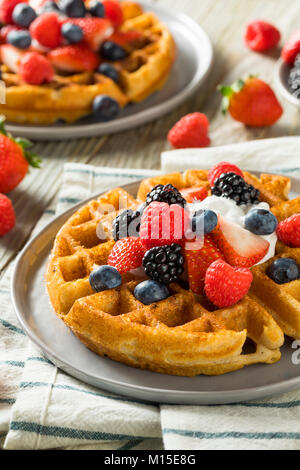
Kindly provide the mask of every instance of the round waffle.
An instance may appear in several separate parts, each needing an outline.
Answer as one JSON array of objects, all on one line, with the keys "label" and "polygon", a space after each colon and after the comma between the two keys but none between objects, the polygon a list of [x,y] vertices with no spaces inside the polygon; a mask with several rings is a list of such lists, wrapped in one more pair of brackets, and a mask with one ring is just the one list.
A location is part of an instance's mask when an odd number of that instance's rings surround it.
[{"label": "round waffle", "polygon": [[[188,376],[199,374],[217,375],[233,371],[254,363],[273,363],[280,359],[280,348],[284,340],[282,329],[287,333],[300,337],[300,308],[297,281],[284,285],[274,285],[265,272],[268,262],[251,269],[255,280],[249,293],[233,307],[217,309],[204,297],[196,296],[176,283],[170,285],[171,296],[165,300],[146,306],[137,300],[133,293],[135,287],[142,279],[129,272],[122,276],[122,285],[115,289],[94,293],[89,283],[89,276],[94,266],[106,264],[110,252],[115,242],[111,237],[111,225],[117,214],[125,208],[136,209],[151,188],[156,184],[171,183],[179,189],[200,186],[209,187],[206,170],[188,170],[183,174],[175,173],[144,180],[140,186],[136,199],[121,188],[117,188],[88,203],[76,212],[61,229],[56,238],[46,275],[47,289],[54,309],[58,315],[87,347],[98,354],[132,366],[163,373]],[[286,200],[290,185],[288,177],[263,174],[258,178],[249,173],[245,173],[245,179],[260,190],[261,199],[269,203],[274,213],[280,219],[300,210],[300,198],[290,201]],[[273,289],[280,301],[277,307],[271,299],[268,282],[273,284]],[[284,249],[292,258],[300,257],[298,249]],[[292,305],[292,314],[287,313]]]},{"label": "round waffle", "polygon": [[121,2],[125,20],[121,28],[121,32],[136,31],[141,32],[141,37],[128,46],[128,56],[122,61],[112,63],[118,70],[120,75],[119,84],[107,77],[97,73],[82,73],[70,75],[55,75],[52,82],[40,86],[24,84],[19,75],[8,69],[6,65],[2,64],[1,69],[1,75],[6,87],[6,104],[0,104],[0,113],[4,114],[9,122],[36,124],[53,124],[60,120],[70,123],[91,113],[93,100],[98,95],[104,94],[113,97],[123,107],[130,102],[139,102],[163,86],[167,79],[175,58],[175,44],[171,34],[153,13],[144,13],[138,4],[130,2]]}]

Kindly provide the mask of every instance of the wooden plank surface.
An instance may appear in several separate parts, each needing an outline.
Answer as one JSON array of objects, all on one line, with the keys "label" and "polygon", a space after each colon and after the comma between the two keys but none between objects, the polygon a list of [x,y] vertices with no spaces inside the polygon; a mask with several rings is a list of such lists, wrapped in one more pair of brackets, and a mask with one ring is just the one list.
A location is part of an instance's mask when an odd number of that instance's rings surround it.
[{"label": "wooden plank surface", "polygon": [[195,96],[174,111],[152,123],[136,129],[111,136],[60,142],[40,142],[35,144],[35,150],[43,159],[42,171],[32,170],[25,180],[11,195],[17,214],[17,226],[10,234],[0,239],[0,276],[25,243],[43,212],[55,198],[60,185],[64,162],[73,161],[103,166],[139,168],[159,168],[161,151],[169,148],[166,138],[168,130],[181,116],[189,112],[200,111],[206,113],[211,123],[210,134],[213,146],[253,139],[299,134],[299,110],[280,99],[284,107],[284,115],[276,125],[270,128],[250,129],[220,114],[220,97],[216,90],[218,83],[229,83],[242,76],[252,73],[273,84],[274,65],[280,53],[280,49],[264,55],[248,51],[243,42],[243,34],[246,23],[253,19],[263,19],[274,23],[282,33],[281,44],[286,40],[290,33],[299,26],[298,21],[300,14],[300,1],[294,0],[250,0],[152,0],[153,3],[161,4],[189,15],[207,31],[213,43],[215,56],[213,68],[205,83]]}]

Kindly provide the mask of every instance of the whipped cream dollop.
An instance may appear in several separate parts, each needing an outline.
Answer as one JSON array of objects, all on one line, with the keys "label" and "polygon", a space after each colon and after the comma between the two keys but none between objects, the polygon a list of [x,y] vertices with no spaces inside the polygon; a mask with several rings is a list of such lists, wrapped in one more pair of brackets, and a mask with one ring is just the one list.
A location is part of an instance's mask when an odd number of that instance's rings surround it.
[{"label": "whipped cream dollop", "polygon": [[[216,196],[209,196],[202,201],[193,203],[188,205],[191,213],[201,209],[209,209],[222,216],[227,222],[239,225],[240,227],[244,228],[244,219],[248,212],[253,208],[260,209],[270,210],[269,204],[265,202],[260,202],[259,204],[237,205],[232,199]],[[257,264],[261,264],[274,256],[275,252],[275,247],[277,240],[276,232],[269,235],[256,235],[260,236],[269,242],[270,246],[268,251],[264,258]]]}]

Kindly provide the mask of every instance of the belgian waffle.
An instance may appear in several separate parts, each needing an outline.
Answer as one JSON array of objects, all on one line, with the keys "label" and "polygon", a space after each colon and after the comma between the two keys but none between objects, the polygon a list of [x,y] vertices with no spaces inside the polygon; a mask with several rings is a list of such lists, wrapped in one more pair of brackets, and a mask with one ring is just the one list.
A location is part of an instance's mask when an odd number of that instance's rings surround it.
[{"label": "belgian waffle", "polygon": [[123,107],[130,102],[139,102],[164,85],[175,58],[175,44],[171,34],[153,13],[144,13],[138,4],[131,2],[121,2],[125,20],[120,30],[124,32],[135,31],[142,33],[140,38],[127,46],[128,56],[122,61],[113,63],[120,73],[120,79],[118,84],[106,76],[94,72],[88,73],[86,72],[66,75],[56,74],[51,83],[38,86],[23,83],[18,74],[12,72],[5,64],[0,65],[1,75],[6,87],[6,103],[0,106],[0,112],[11,122],[35,124],[53,124],[60,120],[69,123],[73,122],[84,116],[91,114],[93,101],[96,96],[102,94],[111,96]]},{"label": "belgian waffle", "polygon": [[[298,337],[300,324],[299,280],[282,286],[275,284],[265,273],[268,263],[252,268],[254,283],[249,293],[233,307],[218,309],[202,296],[197,296],[176,283],[170,285],[171,296],[165,300],[146,306],[137,300],[133,294],[134,287],[143,279],[128,273],[122,276],[122,285],[118,288],[94,294],[89,283],[89,275],[95,265],[104,265],[115,242],[111,237],[111,227],[113,219],[124,207],[136,209],[149,191],[156,184],[171,183],[179,189],[198,186],[209,187],[206,170],[188,170],[184,174],[176,173],[148,179],[141,183],[136,199],[122,189],[116,188],[81,208],[68,220],[57,235],[47,271],[46,280],[50,299],[55,311],[85,345],[98,354],[132,366],[168,374],[191,376],[198,374],[217,375],[233,371],[254,363],[274,363],[280,359],[280,348],[284,340],[282,329],[291,336]],[[300,198],[291,201],[287,200],[291,180],[282,176],[262,174],[259,179],[250,173],[244,173],[246,179],[260,190],[261,200],[268,202],[279,221],[299,210]],[[284,254],[300,260],[299,250],[284,247]],[[280,308],[270,301],[270,291],[280,299]],[[98,237],[99,229],[105,235],[101,242]],[[283,249],[278,242],[278,250]]]}]

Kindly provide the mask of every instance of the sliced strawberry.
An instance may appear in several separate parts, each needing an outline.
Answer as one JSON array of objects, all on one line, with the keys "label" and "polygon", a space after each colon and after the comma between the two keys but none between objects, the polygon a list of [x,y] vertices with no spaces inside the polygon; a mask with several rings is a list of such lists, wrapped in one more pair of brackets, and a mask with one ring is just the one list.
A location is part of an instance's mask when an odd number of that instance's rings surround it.
[{"label": "sliced strawberry", "polygon": [[124,16],[123,11],[118,1],[114,0],[102,0],[103,6],[104,4],[105,13],[105,17],[109,19],[112,22],[113,26],[117,28],[121,26],[124,20]]},{"label": "sliced strawberry", "polygon": [[142,261],[146,250],[142,245],[140,239],[135,237],[128,237],[119,240],[116,242],[111,251],[107,261],[108,265],[115,267],[121,274],[138,268],[142,265]]},{"label": "sliced strawberry", "polygon": [[250,267],[262,260],[267,253],[269,248],[269,242],[234,223],[230,223],[220,216],[218,218],[219,225],[212,234],[219,248],[224,255],[227,262],[233,266],[242,267]]},{"label": "sliced strawberry", "polygon": [[69,72],[94,71],[99,64],[99,59],[97,55],[88,47],[84,45],[70,45],[57,48],[53,50],[48,53],[48,57],[53,66],[58,69]]},{"label": "sliced strawberry", "polygon": [[208,195],[208,190],[204,187],[191,187],[193,188],[188,188],[180,190],[180,192],[182,196],[187,202],[188,203],[192,203],[196,201],[201,201],[205,199]]},{"label": "sliced strawberry", "polygon": [[210,233],[203,238],[200,238],[193,242],[186,242],[185,247],[185,256],[187,264],[189,283],[190,289],[196,294],[202,294],[204,289],[204,282],[207,269],[212,263],[218,259],[223,259],[224,257],[220,250],[216,246],[213,239],[213,237]]},{"label": "sliced strawberry", "polygon": [[139,31],[130,31],[126,32],[116,31],[106,40],[108,40],[118,44],[122,46],[125,46],[133,42],[138,40],[143,37],[143,34]]},{"label": "sliced strawberry", "polygon": [[19,69],[19,65],[22,58],[26,51],[22,51],[9,44],[6,44],[1,46],[0,52],[1,60],[12,72],[17,73],[18,73]]},{"label": "sliced strawberry", "polygon": [[113,28],[110,21],[106,19],[93,17],[87,17],[85,18],[68,18],[63,20],[62,23],[71,23],[75,24],[80,27],[83,31],[84,36],[84,40],[89,47],[94,51],[99,51],[101,44],[113,33]]}]

